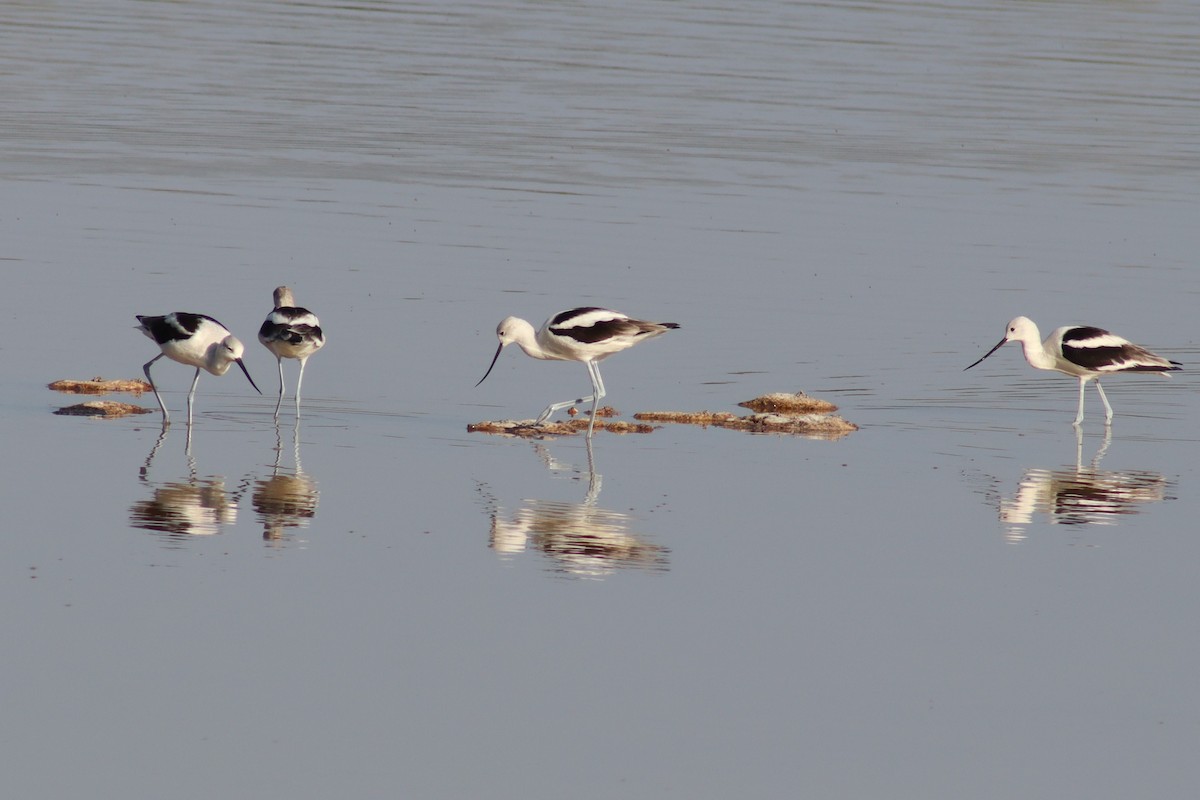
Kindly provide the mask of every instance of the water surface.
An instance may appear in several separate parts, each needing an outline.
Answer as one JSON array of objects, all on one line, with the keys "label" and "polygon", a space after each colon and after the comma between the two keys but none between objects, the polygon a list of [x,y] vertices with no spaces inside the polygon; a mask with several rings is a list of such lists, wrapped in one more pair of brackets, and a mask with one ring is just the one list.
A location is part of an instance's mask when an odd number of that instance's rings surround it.
[{"label": "water surface", "polygon": [[[0,7],[0,252],[10,284],[3,298],[4,579],[4,776],[16,796],[233,797],[403,794],[416,797],[1071,797],[1181,796],[1194,785],[1197,647],[1194,643],[1197,402],[1197,97],[1200,21],[1190,3],[479,3],[103,3]],[[862,430],[836,443],[669,425],[648,435],[534,442],[466,434],[469,421],[524,416],[587,389],[585,369],[506,353],[480,388],[498,321],[511,313],[534,321],[588,303],[683,326],[603,364],[608,400],[620,410],[727,410],[760,393],[801,389],[834,400]],[[54,378],[136,377],[155,351],[132,317],[174,310],[211,313],[242,337],[261,398],[236,376],[201,376],[193,431],[147,416],[108,421],[55,417]],[[1188,366],[1170,379],[1130,376],[1105,382],[1117,419],[1106,435],[1096,394],[1077,439],[1074,381],[1029,369],[1013,345],[964,374],[1019,313],[1049,329],[1075,321],[1105,326]],[[304,412],[273,421],[276,363],[254,337],[281,282],[320,316],[330,341],[306,369]],[[162,359],[154,371],[174,418],[181,419],[191,371]]]}]

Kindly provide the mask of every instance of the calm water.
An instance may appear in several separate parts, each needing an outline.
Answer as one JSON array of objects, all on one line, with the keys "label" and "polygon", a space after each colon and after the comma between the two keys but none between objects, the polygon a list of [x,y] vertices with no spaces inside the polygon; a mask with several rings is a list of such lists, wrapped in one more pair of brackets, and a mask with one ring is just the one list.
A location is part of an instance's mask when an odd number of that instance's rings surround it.
[{"label": "calm water", "polygon": [[[104,2],[0,6],[0,253],[10,289],[0,297],[4,462],[0,635],[4,781],[18,797],[665,797],[1109,798],[1187,796],[1200,737],[1197,630],[1198,232],[1200,21],[1191,2],[861,3],[162,3]],[[602,304],[683,327],[603,365],[610,402],[621,410],[726,410],[762,392],[800,389],[835,400],[862,430],[836,443],[668,426],[648,435],[534,442],[466,434],[467,422],[528,415],[588,388],[585,369],[506,353],[482,387],[498,320],[512,313],[534,321],[576,304]],[[201,377],[191,438],[181,422],[191,370],[162,360],[154,370],[177,424],[163,432],[155,415],[104,422],[51,415],[73,399],[44,389],[54,378],[135,377],[155,351],[132,318],[179,309],[214,314],[243,339],[260,398],[237,373]],[[1189,366],[1170,380],[1130,377],[1105,384],[1117,417],[1109,436],[1093,389],[1082,434],[1074,433],[1075,382],[1028,368],[1013,345],[964,374],[1020,313],[1049,328],[1078,321],[1106,326]],[[306,370],[304,415],[272,422],[277,368],[253,336],[283,282],[320,315],[330,342]]]}]

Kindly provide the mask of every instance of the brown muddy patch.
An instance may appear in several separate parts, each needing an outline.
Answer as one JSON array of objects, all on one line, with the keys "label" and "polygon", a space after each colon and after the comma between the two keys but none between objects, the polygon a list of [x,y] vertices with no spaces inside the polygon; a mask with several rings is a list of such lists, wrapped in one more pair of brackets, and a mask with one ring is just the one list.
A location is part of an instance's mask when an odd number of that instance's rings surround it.
[{"label": "brown muddy patch", "polygon": [[858,430],[858,426],[832,414],[783,414],[761,413],[739,416],[730,412],[688,412],[666,411],[662,412],[640,412],[634,415],[635,419],[646,422],[689,424],[704,427],[717,427],[754,433],[774,433],[799,435],[813,438],[836,439]]},{"label": "brown muddy patch", "polygon": [[[513,420],[485,421],[467,425],[468,432],[478,432],[528,438],[536,438],[553,435],[572,435],[587,431],[589,424],[589,415],[578,416],[577,410],[573,408],[568,411],[572,418],[567,420],[546,422],[539,425],[534,424],[534,420]],[[658,426],[610,419],[620,413],[610,406],[598,408],[594,428],[595,432],[603,430],[617,434],[650,433]]]},{"label": "brown muddy patch", "polygon": [[154,413],[154,409],[132,404],[103,400],[94,400],[60,408],[52,413],[57,415],[82,416],[112,418],[138,414],[145,414]]},{"label": "brown muddy patch", "polygon": [[[649,433],[660,426],[651,423],[689,424],[704,427],[717,427],[756,433],[771,433],[797,435],[811,438],[836,439],[858,430],[858,426],[833,413],[838,407],[831,402],[797,392],[793,393],[770,393],[738,404],[759,413],[740,416],[732,412],[690,411],[655,411],[634,413],[635,423],[606,419],[618,415],[615,409],[607,406],[598,410],[594,429],[618,433]],[[486,421],[467,425],[468,431],[534,438],[550,435],[573,435],[588,430],[589,417],[585,415],[576,418],[577,411],[573,408],[568,411],[572,419],[535,425],[533,420]]]},{"label": "brown muddy patch", "polygon": [[797,435],[810,438],[836,439],[858,430],[858,426],[833,413],[838,407],[831,402],[798,392],[794,393],[771,393],[737,404],[759,413],[742,416],[729,412],[681,412],[677,411],[643,412],[633,415],[639,421],[698,425],[704,427],[717,427],[756,433],[771,433]]},{"label": "brown muddy patch", "polygon": [[831,402],[810,396],[802,392],[790,393],[777,392],[768,394],[737,404],[757,412],[788,414],[829,414],[837,410],[838,406]]},{"label": "brown muddy patch", "polygon": [[48,388],[54,391],[73,394],[96,394],[131,393],[140,396],[142,393],[152,391],[150,384],[144,380],[106,379],[96,377],[89,380],[63,379],[48,384]]}]

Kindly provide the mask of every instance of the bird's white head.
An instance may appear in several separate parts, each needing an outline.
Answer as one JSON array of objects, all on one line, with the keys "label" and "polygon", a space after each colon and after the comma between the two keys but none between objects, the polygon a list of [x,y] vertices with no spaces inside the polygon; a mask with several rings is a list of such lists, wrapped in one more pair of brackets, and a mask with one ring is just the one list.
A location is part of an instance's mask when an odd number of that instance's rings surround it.
[{"label": "bird's white head", "polygon": [[224,375],[234,362],[240,362],[244,353],[244,346],[234,335],[228,335],[221,340],[210,345],[207,355],[207,362],[206,369],[214,375]]},{"label": "bird's white head", "polygon": [[1020,316],[1010,321],[1007,326],[1005,336],[981,358],[963,370],[968,370],[977,365],[994,353],[1001,347],[1010,341],[1031,342],[1036,344],[1039,340],[1039,333],[1036,324],[1027,317]]},{"label": "bird's white head", "polygon": [[1006,329],[1005,342],[1012,341],[1040,343],[1040,334],[1037,326],[1030,318],[1023,316],[1019,316],[1010,321]]},{"label": "bird's white head", "polygon": [[242,359],[244,351],[244,345],[232,334],[211,345],[207,354],[206,370],[215,375],[224,375],[233,363],[237,363],[253,387],[261,394],[261,390],[257,386],[250,375]]},{"label": "bird's white head", "polygon": [[534,341],[535,333],[532,325],[526,320],[510,315],[499,323],[496,330],[496,334],[502,347],[512,343],[530,342]]},{"label": "bird's white head", "polygon": [[541,352],[536,342],[536,334],[531,324],[525,320],[511,315],[500,322],[495,330],[499,343],[492,361],[486,373],[475,386],[480,385],[490,374],[503,348],[509,344],[516,343],[531,356]]}]

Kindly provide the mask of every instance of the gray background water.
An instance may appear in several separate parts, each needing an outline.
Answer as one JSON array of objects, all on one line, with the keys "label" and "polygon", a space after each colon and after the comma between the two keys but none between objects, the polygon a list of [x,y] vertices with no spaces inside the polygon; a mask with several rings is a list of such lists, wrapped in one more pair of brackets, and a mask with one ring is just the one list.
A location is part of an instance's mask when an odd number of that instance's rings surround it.
[{"label": "gray background water", "polygon": [[[0,5],[0,249],[7,289],[0,297],[3,465],[0,601],[1,768],[12,797],[718,797],[1106,798],[1188,796],[1197,782],[1197,354],[1200,19],[1192,2],[704,3],[165,3],[105,1]],[[835,400],[862,430],[836,443],[670,426],[647,436],[596,436],[593,475],[581,439],[533,443],[465,433],[467,422],[528,415],[587,388],[585,369],[507,353],[481,387],[498,320],[512,313],[534,321],[579,304],[601,304],[684,327],[604,364],[609,399],[619,410],[722,409],[766,391],[802,389]],[[190,452],[181,423],[161,437],[157,416],[98,422],[49,414],[72,399],[44,389],[54,378],[137,377],[155,347],[132,328],[134,313],[209,312],[241,336],[262,398],[237,374],[201,377]],[[1107,382],[1117,417],[1108,441],[1094,389],[1077,456],[1074,381],[1027,368],[1014,344],[964,374],[1019,313],[1049,329],[1072,322],[1104,325],[1189,366],[1171,380],[1130,377]],[[321,316],[330,344],[308,364],[303,419],[272,423],[277,370],[253,336],[281,282]],[[162,359],[155,374],[178,420],[192,371]]]}]

